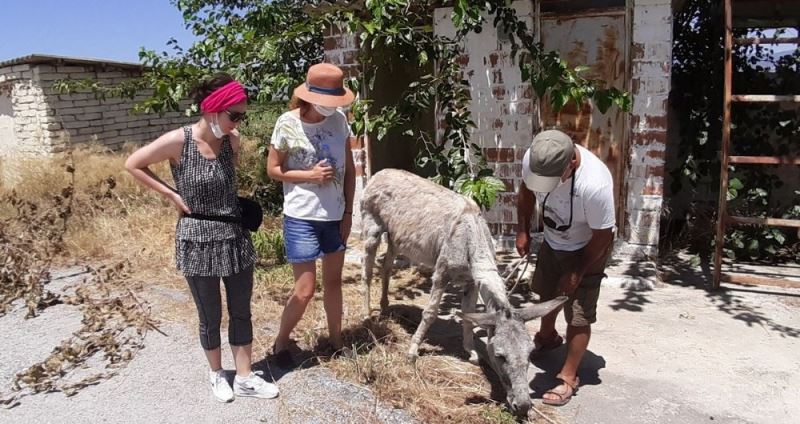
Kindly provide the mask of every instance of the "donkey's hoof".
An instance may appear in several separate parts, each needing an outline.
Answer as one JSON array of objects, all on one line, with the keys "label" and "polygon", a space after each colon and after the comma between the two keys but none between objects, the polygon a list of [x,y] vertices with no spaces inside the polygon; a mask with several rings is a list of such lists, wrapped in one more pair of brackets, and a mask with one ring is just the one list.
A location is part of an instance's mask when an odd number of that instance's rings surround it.
[{"label": "donkey's hoof", "polygon": [[418,348],[419,348],[417,344],[413,344],[409,349],[406,356],[407,360],[411,363],[415,363],[418,357]]}]

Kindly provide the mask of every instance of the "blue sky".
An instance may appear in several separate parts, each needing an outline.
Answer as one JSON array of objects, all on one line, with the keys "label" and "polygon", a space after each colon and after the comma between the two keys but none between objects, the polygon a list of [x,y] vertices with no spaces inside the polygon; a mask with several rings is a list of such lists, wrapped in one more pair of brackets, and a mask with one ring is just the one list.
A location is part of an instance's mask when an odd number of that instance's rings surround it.
[{"label": "blue sky", "polygon": [[138,51],[141,46],[159,51],[167,50],[166,42],[174,36],[185,48],[194,38],[190,31],[184,29],[182,15],[169,0],[3,0],[0,12],[0,61],[35,53],[96,58],[132,62],[138,62]]}]

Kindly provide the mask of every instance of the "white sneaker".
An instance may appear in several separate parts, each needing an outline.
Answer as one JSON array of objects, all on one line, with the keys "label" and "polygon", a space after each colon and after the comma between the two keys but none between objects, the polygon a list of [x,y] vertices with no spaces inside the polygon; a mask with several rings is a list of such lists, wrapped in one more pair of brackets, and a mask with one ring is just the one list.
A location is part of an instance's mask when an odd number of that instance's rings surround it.
[{"label": "white sneaker", "polygon": [[213,394],[216,400],[220,402],[231,402],[234,398],[234,394],[225,377],[224,370],[220,369],[216,371],[209,371],[209,377]]},{"label": "white sneaker", "polygon": [[265,381],[264,379],[259,376],[263,374],[261,371],[251,372],[247,377],[240,377],[238,374],[234,379],[234,392],[236,396],[254,397],[261,398],[274,398],[279,395],[279,391],[276,385]]}]

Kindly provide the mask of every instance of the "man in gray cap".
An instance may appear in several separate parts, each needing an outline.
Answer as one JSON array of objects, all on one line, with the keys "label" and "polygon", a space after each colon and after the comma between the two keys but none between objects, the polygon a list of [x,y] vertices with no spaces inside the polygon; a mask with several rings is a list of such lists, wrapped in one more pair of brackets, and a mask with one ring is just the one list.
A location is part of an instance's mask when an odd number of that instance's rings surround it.
[{"label": "man in gray cap", "polygon": [[[615,214],[612,177],[606,165],[590,151],[573,143],[569,136],[558,130],[548,130],[537,134],[523,160],[523,181],[517,197],[518,225],[516,247],[521,257],[530,254],[530,231],[535,202],[539,204],[544,226],[544,241],[539,249],[533,281],[533,290],[544,302],[564,293],[571,298],[565,305],[567,355],[563,367],[557,377],[562,383],[543,394],[543,403],[559,406],[567,403],[579,386],[577,369],[589,343],[592,323],[596,322],[596,306],[606,263],[611,250],[615,225]],[[539,353],[562,345],[563,340],[554,327],[559,310],[541,319],[540,328],[534,339]]]}]

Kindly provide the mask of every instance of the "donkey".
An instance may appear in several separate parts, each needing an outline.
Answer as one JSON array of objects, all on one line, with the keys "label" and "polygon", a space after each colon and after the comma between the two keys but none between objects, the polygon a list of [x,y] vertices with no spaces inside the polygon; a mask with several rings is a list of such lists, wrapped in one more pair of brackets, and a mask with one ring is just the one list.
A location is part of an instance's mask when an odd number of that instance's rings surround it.
[{"label": "donkey", "polygon": [[[362,280],[365,285],[365,305],[368,316],[370,312],[370,287],[375,256],[383,233],[387,234],[387,249],[381,270],[382,284],[380,303],[381,311],[386,312],[388,305],[388,287],[392,265],[396,255],[401,254],[409,258],[413,263],[433,268],[431,297],[422,314],[422,319],[412,338],[407,354],[410,360],[415,360],[423,337],[436,318],[443,294],[449,283],[463,284],[463,293],[460,315],[463,327],[463,347],[472,363],[478,363],[478,356],[474,348],[473,329],[475,325],[485,328],[488,334],[487,344],[488,362],[499,377],[507,394],[506,400],[512,411],[519,415],[526,415],[531,407],[527,375],[529,359],[534,344],[524,325],[526,321],[543,316],[560,307],[568,298],[563,297],[524,308],[513,308],[507,297],[504,281],[498,273],[490,230],[478,207],[473,201],[425,179],[405,171],[393,169],[385,169],[373,175],[364,191],[361,202],[362,226],[365,254],[363,261]],[[475,313],[479,293],[485,305],[485,312]]]}]

